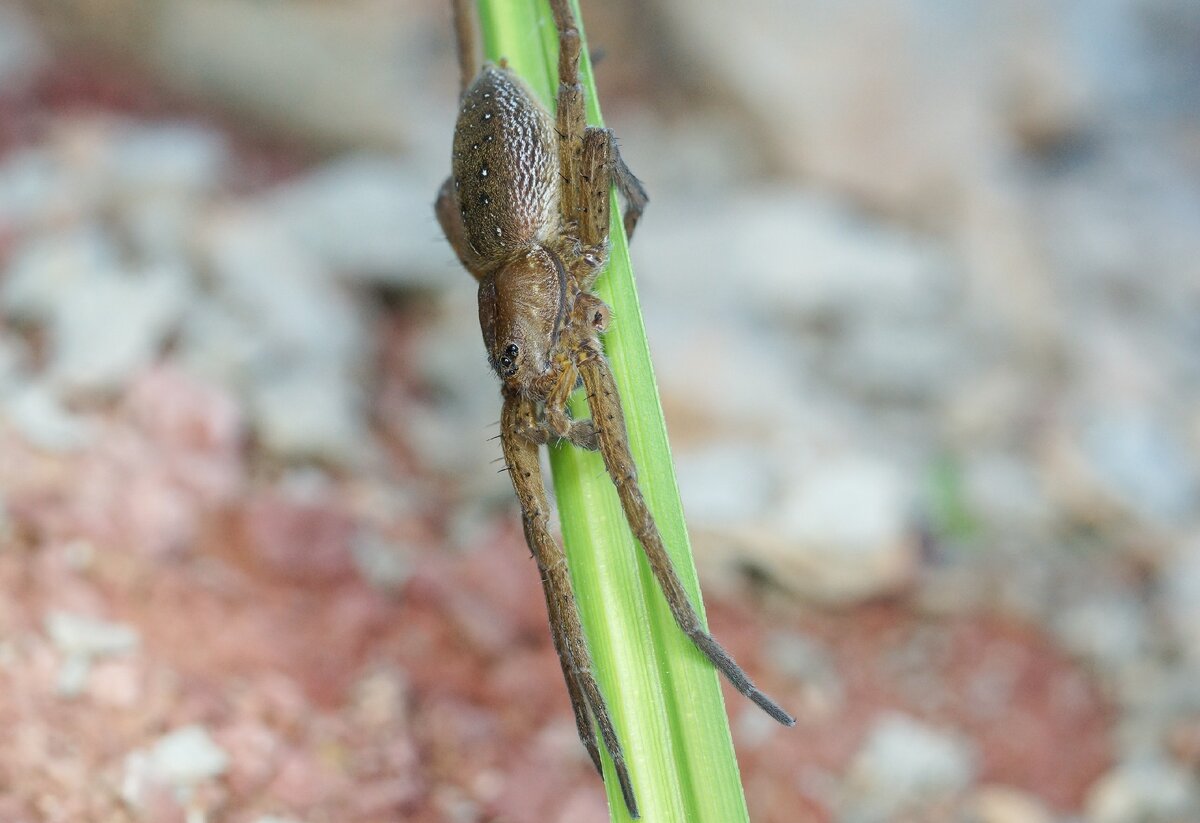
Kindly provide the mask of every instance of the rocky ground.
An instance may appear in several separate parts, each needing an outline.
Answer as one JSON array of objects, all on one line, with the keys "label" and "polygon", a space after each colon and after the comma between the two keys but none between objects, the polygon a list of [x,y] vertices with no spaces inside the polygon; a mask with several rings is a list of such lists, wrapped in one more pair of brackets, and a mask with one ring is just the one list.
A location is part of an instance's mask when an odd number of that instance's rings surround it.
[{"label": "rocky ground", "polygon": [[[712,627],[763,685],[799,714],[798,731],[781,731],[738,698],[727,701],[753,820],[1179,823],[1200,818],[1200,84],[1200,14],[1182,0],[932,5],[897,0],[767,3],[733,19],[713,0],[611,4],[589,22],[610,121],[654,197],[633,254]],[[604,799],[578,742],[506,479],[492,467],[497,396],[479,345],[473,290],[441,240],[429,204],[445,170],[454,94],[445,11],[434,1],[260,4],[241,0],[125,0],[99,13],[94,3],[0,5],[0,592],[0,821],[603,821]]]}]

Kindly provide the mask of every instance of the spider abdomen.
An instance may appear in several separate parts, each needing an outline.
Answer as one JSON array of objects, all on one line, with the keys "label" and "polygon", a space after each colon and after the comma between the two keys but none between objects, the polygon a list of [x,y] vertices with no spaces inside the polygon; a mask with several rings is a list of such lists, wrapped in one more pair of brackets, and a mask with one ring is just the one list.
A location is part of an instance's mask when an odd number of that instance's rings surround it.
[{"label": "spider abdomen", "polygon": [[503,68],[487,64],[462,96],[453,145],[452,178],[467,243],[484,265],[499,263],[518,251],[545,240],[557,226],[558,199],[556,142],[553,122],[546,111],[520,80]]}]

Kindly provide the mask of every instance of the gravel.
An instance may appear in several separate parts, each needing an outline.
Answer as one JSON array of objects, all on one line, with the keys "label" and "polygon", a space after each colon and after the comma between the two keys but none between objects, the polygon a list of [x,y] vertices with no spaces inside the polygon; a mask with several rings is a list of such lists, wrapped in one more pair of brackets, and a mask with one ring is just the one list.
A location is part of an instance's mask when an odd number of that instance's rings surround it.
[{"label": "gravel", "polygon": [[423,177],[408,163],[391,156],[361,154],[336,159],[272,191],[262,207],[279,220],[295,243],[311,252],[326,268],[370,284],[396,288],[435,288],[450,279],[465,277],[445,246],[432,238],[433,226],[429,232],[414,231],[413,226],[429,226],[431,213],[430,195],[422,187]]},{"label": "gravel", "polygon": [[[695,544],[708,589],[742,592],[734,567],[760,570],[774,634],[731,633],[811,728],[842,722],[834,752],[798,766],[789,738],[752,713],[734,716],[758,771],[745,771],[751,803],[803,801],[842,820],[973,819],[990,822],[1200,820],[1195,750],[1200,624],[1200,368],[1196,367],[1200,192],[1196,184],[1197,10],[1182,0],[1080,4],[781,3],[757,0],[735,17],[713,0],[662,0],[649,27],[592,29],[617,52],[600,73],[616,89],[670,87],[661,111],[622,99],[626,155],[655,198],[632,249]],[[0,500],[0,570],[12,595],[0,604],[0,713],[15,718],[0,764],[20,796],[0,795],[0,817],[27,818],[44,798],[62,796],[58,819],[108,819],[123,763],[124,798],[146,817],[219,812],[244,820],[355,819],[352,800],[401,817],[423,801],[456,816],[554,817],[591,804],[499,807],[496,756],[478,729],[521,726],[515,683],[541,709],[563,696],[552,655],[534,661],[528,637],[546,638],[536,575],[526,577],[508,480],[491,466],[499,395],[480,346],[473,286],[439,236],[429,203],[445,172],[454,93],[451,60],[431,76],[430,51],[447,46],[444,8],[173,0],[133,25],[120,9],[73,0],[56,5],[54,31],[123,50],[203,103],[141,106],[142,95],[76,101],[116,79],[42,75],[56,53],[26,13],[0,5]],[[895,614],[923,608],[929,635],[964,627],[1070,658],[1071,678],[1015,680],[1004,655],[965,661],[967,688],[930,664],[936,644],[917,644],[868,710],[862,649],[817,630],[862,620],[890,653]],[[1055,742],[1053,755],[1085,776],[1059,796],[1060,770],[1009,767],[971,717],[1002,717],[1014,735],[1031,721],[1012,704],[1034,693],[1042,706],[1076,706],[1094,690],[1107,696],[1090,729],[1111,748],[1085,753]],[[350,655],[410,655],[402,710],[347,720],[338,702],[366,664]],[[216,124],[240,109],[321,160],[276,179],[289,161]],[[470,672],[458,621],[516,641]],[[506,748],[503,767],[526,768],[549,797],[564,761]],[[429,737],[413,740],[402,727],[410,701]],[[73,779],[108,801],[65,797]],[[904,692],[914,716],[885,713]],[[459,782],[429,775],[426,753]],[[671,54],[652,70],[635,56]],[[82,614],[122,614],[125,625]]]},{"label": "gravel", "polygon": [[46,385],[38,383],[30,383],[7,394],[0,406],[0,412],[29,443],[51,452],[68,452],[80,450],[93,441],[95,428],[90,420],[69,411]]},{"label": "gravel", "polygon": [[101,621],[85,616],[56,611],[49,614],[45,621],[46,631],[55,647],[63,657],[58,673],[56,691],[62,697],[77,697],[84,690],[93,662],[97,659],[111,656],[131,654],[137,650],[139,643],[138,631],[129,626]]},{"label": "gravel", "polygon": [[929,812],[967,788],[975,775],[977,756],[968,742],[956,734],[930,727],[912,718],[898,714],[888,714],[876,720],[866,740],[855,757],[843,783],[840,819],[848,821],[882,821],[895,819],[906,813]]},{"label": "gravel", "polygon": [[1194,778],[1178,766],[1159,759],[1146,759],[1121,764],[1098,781],[1090,793],[1086,805],[1089,820],[1099,823],[1176,823],[1183,820],[1193,819],[1200,814],[1200,795],[1197,791]]}]

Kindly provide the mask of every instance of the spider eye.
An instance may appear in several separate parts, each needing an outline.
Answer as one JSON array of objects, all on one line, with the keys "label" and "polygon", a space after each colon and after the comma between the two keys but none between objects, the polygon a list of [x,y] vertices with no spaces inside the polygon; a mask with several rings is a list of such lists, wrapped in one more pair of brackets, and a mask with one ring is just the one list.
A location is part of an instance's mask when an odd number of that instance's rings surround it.
[{"label": "spider eye", "polygon": [[516,364],[520,349],[515,343],[509,343],[503,350],[503,351],[497,359],[497,362],[502,372],[502,376],[509,376],[516,371]]}]

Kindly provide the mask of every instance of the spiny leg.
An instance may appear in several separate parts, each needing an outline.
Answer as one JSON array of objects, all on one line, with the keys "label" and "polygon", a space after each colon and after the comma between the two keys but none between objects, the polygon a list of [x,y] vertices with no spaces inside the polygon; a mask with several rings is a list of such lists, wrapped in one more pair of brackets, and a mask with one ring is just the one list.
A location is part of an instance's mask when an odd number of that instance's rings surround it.
[{"label": "spiny leg", "polygon": [[623,224],[630,237],[648,201],[644,188],[622,159],[611,130],[587,127],[582,87],[579,76],[581,39],[569,0],[549,0],[559,35],[559,83],[556,118],[559,141],[560,181],[560,208],[565,224],[576,223],[580,224],[580,237],[585,246],[599,246],[606,243],[609,234],[608,201],[610,187],[614,182],[627,203]]},{"label": "spiny leg", "polygon": [[584,190],[580,195],[580,209],[579,230],[581,242],[587,247],[602,243],[609,237],[610,205],[610,189],[614,182],[626,205],[623,221],[627,236],[631,238],[638,222],[648,202],[648,197],[642,184],[630,170],[621,156],[613,132],[605,128],[590,127],[585,130],[580,166],[580,174]]},{"label": "spiny leg", "polygon": [[575,717],[578,735],[586,750],[598,774],[603,774],[601,762],[595,736],[595,730],[582,684],[570,662],[568,642],[564,636],[564,629],[566,622],[558,607],[561,597],[553,587],[552,579],[539,565],[550,622],[553,643],[560,662]]},{"label": "spiny leg", "polygon": [[612,171],[614,181],[626,204],[623,220],[624,228],[628,239],[632,239],[635,228],[648,203],[649,199],[642,183],[632,172],[623,160],[614,136],[609,131],[608,136],[611,143],[613,164]]},{"label": "spiny leg", "polygon": [[[568,620],[562,613],[561,603],[564,596],[554,587],[558,579],[546,572],[544,557],[535,553],[544,590],[553,643],[560,662],[575,717],[578,735],[598,773],[602,774],[602,767],[596,743],[595,732],[584,691],[574,667],[571,663],[570,644],[564,633]],[[550,438],[549,430],[538,421],[534,405],[531,401],[516,398],[510,411],[508,403],[502,425],[511,426],[511,432],[535,445],[532,462],[537,464],[536,444],[545,444]],[[521,462],[507,464],[513,477],[514,485],[540,479],[526,476]],[[530,531],[531,518],[524,518],[527,545],[532,549],[542,541],[538,535]],[[530,458],[513,455],[523,462]],[[554,563],[565,563],[564,555]],[[531,489],[533,496],[537,498],[537,489]],[[511,459],[507,449],[504,457]],[[569,600],[572,593],[568,591],[566,595]],[[558,549],[555,543],[550,551]]]},{"label": "spiny leg", "polygon": [[[591,657],[583,630],[563,551],[549,531],[548,504],[538,459],[537,445],[518,434],[521,418],[531,413],[529,401],[506,393],[501,422],[501,444],[515,492],[521,507],[526,539],[542,573],[543,584],[556,645],[573,702],[580,693],[586,702],[586,708],[575,705],[576,720],[589,709],[599,729],[601,738],[612,759],[625,803],[633,818],[638,816],[637,805],[623,752],[601,691],[592,671]],[[584,736],[581,729],[581,737],[591,756],[595,747],[594,734]]]},{"label": "spiny leg", "polygon": [[478,257],[470,247],[463,224],[458,199],[455,192],[452,178],[448,177],[440,188],[435,204],[435,214],[447,240],[465,269],[478,280],[482,278],[483,272],[478,263]]},{"label": "spiny leg", "polygon": [[635,464],[631,455],[618,391],[607,363],[599,353],[592,353],[579,366],[599,437],[601,454],[615,486],[631,530],[643,548],[652,571],[680,628],[726,677],[734,687],[781,724],[794,726],[794,718],[758,689],[732,658],[705,629],[689,600],[639,488]]},{"label": "spiny leg", "polygon": [[536,415],[532,403],[525,403],[515,425],[515,432],[523,438],[537,445],[544,445],[553,440],[562,439],[577,447],[593,451],[599,448],[598,436],[591,420],[570,420],[566,433],[560,437],[552,431],[550,426]]},{"label": "spiny leg", "polygon": [[551,389],[546,395],[544,406],[546,422],[549,428],[557,437],[566,438],[573,423],[567,410],[567,404],[578,380],[578,375],[575,370],[568,365],[561,369]]},{"label": "spiny leg", "polygon": [[476,51],[475,30],[471,16],[469,0],[453,0],[452,7],[457,50],[460,73],[460,91],[465,92],[478,72],[479,68]]},{"label": "spiny leg", "polygon": [[581,51],[581,38],[569,0],[549,0],[559,38],[558,76],[559,80],[556,114],[556,126],[558,138],[560,209],[565,225],[579,220],[584,204],[581,200],[583,189],[580,178],[580,161],[586,124],[583,93],[579,80],[579,67]]}]

